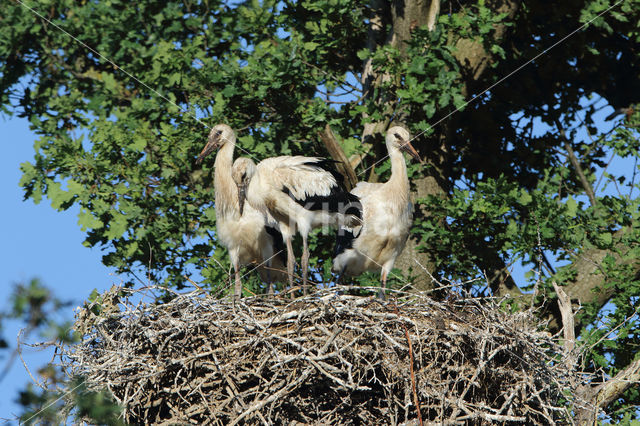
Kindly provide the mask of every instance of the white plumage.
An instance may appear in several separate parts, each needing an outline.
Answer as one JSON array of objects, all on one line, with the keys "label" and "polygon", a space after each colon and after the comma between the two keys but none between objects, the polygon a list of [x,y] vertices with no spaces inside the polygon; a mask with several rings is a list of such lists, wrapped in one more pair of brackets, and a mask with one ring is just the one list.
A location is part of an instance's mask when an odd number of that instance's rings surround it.
[{"label": "white plumage", "polygon": [[386,132],[386,144],[391,163],[391,178],[385,183],[359,182],[351,193],[359,197],[363,208],[363,225],[351,229],[343,227],[339,232],[336,248],[336,256],[333,261],[332,272],[349,275],[358,275],[368,270],[381,270],[381,282],[380,297],[384,298],[387,276],[405,245],[411,225],[413,208],[410,198],[410,190],[405,161],[401,149],[407,152],[420,161],[419,156],[410,143],[410,133],[405,129],[395,125]]},{"label": "white plumage", "polygon": [[240,275],[240,267],[252,263],[267,264],[270,269],[258,268],[263,281],[268,283],[270,293],[272,290],[272,277],[276,276],[270,270],[282,265],[277,255],[274,256],[278,243],[282,244],[282,237],[277,229],[268,227],[265,221],[265,216],[244,202],[244,194],[257,167],[251,159],[240,157],[233,163],[233,156],[236,139],[235,133],[228,125],[220,124],[212,128],[206,145],[197,159],[198,164],[215,149],[219,148],[214,165],[214,176],[217,240],[228,249],[235,273],[234,297],[241,298],[242,286]]},{"label": "white plumage", "polygon": [[287,271],[289,275],[289,284],[293,286],[293,270],[294,258],[291,240],[297,231],[301,234],[303,245],[303,252],[301,261],[303,284],[303,290],[306,294],[309,255],[307,237],[311,229],[322,226],[338,226],[343,225],[352,226],[360,222],[361,213],[358,198],[345,190],[341,182],[341,176],[333,169],[331,161],[316,157],[292,156],[281,156],[263,160],[257,165],[255,174],[252,178],[247,193],[247,200],[256,209],[277,222],[287,247]]}]

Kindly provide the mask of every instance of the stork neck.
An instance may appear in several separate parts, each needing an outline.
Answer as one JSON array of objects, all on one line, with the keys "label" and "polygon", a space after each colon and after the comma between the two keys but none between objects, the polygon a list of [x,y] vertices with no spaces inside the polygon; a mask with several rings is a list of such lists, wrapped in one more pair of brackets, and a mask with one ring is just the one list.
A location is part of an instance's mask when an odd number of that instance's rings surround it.
[{"label": "stork neck", "polygon": [[403,154],[396,147],[389,149],[389,155],[391,162],[391,176],[389,181],[398,186],[403,192],[409,190],[409,185],[406,164]]},{"label": "stork neck", "polygon": [[234,146],[234,142],[227,142],[218,151],[214,165],[215,168],[214,173],[215,199],[216,207],[216,215],[218,219],[230,216],[234,212],[239,210],[239,204],[237,190],[235,190],[235,184],[232,178],[232,173]]},{"label": "stork neck", "polygon": [[214,165],[216,173],[218,172],[218,166],[224,166],[222,167],[231,177],[231,170],[232,166],[235,143],[231,141],[229,141],[222,146],[217,153]]}]

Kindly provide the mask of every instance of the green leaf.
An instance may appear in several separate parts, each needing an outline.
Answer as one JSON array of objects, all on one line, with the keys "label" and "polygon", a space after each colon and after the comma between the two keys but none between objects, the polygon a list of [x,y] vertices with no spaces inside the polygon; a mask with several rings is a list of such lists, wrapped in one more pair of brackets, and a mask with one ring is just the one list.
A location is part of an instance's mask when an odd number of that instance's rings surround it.
[{"label": "green leaf", "polygon": [[128,222],[126,216],[116,211],[112,212],[112,219],[108,223],[108,229],[105,234],[106,237],[111,240],[116,239],[121,237],[128,227]]},{"label": "green leaf", "polygon": [[132,150],[138,152],[143,152],[147,145],[147,141],[145,137],[138,135],[133,135],[133,137],[132,141],[128,146],[128,148]]},{"label": "green leaf", "polygon": [[597,240],[602,244],[606,246],[610,246],[613,240],[613,237],[611,233],[607,232],[604,232],[597,235]]},{"label": "green leaf", "polygon": [[532,196],[527,192],[523,190],[519,198],[519,202],[522,206],[526,206],[530,204],[533,200]]},{"label": "green leaf", "polygon": [[573,197],[569,196],[566,203],[567,213],[568,216],[573,217],[576,215],[577,211],[578,204],[577,203]]},{"label": "green leaf", "polygon": [[99,76],[103,81],[106,89],[114,94],[118,92],[117,87],[118,89],[118,84],[113,74],[109,73],[103,73]]},{"label": "green leaf", "polygon": [[312,51],[314,51],[319,45],[318,43],[309,41],[311,42],[305,42],[303,46],[305,50]]},{"label": "green leaf", "polygon": [[51,205],[54,209],[59,210],[65,210],[69,207],[68,205],[69,201],[73,198],[74,194],[70,192],[63,190],[60,183],[53,181],[48,181],[47,196],[51,201]]},{"label": "green leaf", "polygon": [[361,60],[365,60],[369,58],[371,53],[369,49],[364,48],[357,51],[357,57]]},{"label": "green leaf", "polygon": [[78,215],[78,223],[80,226],[82,231],[86,231],[88,229],[99,229],[103,227],[103,223],[98,219],[93,216],[87,209],[83,208]]},{"label": "green leaf", "polygon": [[182,77],[180,73],[173,73],[169,75],[168,80],[168,84],[171,86],[175,85],[180,84],[181,78]]}]

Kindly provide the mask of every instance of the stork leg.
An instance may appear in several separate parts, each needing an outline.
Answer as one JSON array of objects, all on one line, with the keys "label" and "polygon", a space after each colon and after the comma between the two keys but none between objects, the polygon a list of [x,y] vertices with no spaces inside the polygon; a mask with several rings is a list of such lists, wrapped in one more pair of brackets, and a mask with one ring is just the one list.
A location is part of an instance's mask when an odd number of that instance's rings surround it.
[{"label": "stork leg", "polygon": [[267,278],[267,295],[272,296],[273,294],[273,281],[271,276],[272,274],[271,268],[272,270],[272,264],[270,260],[267,264],[267,274],[266,272]]},{"label": "stork leg", "polygon": [[386,283],[388,271],[384,268],[382,269],[381,278],[381,287],[379,293],[379,297],[381,300],[385,300],[385,295]]},{"label": "stork leg", "polygon": [[[293,283],[294,261],[294,257],[292,245],[291,237],[286,238],[287,258],[287,269],[289,285],[289,289],[293,289]],[[293,298],[294,296],[292,291],[291,297]]]},{"label": "stork leg", "polygon": [[234,297],[237,301],[241,298],[242,294],[242,285],[241,281],[239,264],[238,259],[233,260],[233,264],[235,272],[235,280]]},{"label": "stork leg", "polygon": [[307,289],[307,280],[308,272],[309,254],[308,245],[306,236],[302,235],[303,247],[303,251],[301,261],[302,272],[303,286],[303,295],[307,295],[308,290]]}]

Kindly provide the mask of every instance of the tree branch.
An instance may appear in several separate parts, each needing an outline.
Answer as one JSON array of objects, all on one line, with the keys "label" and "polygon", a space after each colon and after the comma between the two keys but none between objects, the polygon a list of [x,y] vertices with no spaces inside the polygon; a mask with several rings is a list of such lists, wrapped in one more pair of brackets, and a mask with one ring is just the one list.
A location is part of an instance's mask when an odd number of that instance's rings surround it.
[{"label": "tree branch", "polygon": [[554,280],[552,284],[557,295],[559,308],[561,313],[562,319],[564,339],[564,344],[565,354],[572,352],[575,347],[575,334],[574,317],[570,299],[561,287],[560,288]]},{"label": "tree branch", "polygon": [[616,376],[597,387],[596,405],[599,409],[607,406],[616,399],[627,389],[632,385],[637,385],[640,381],[640,358],[638,358],[623,370],[619,372]]},{"label": "tree branch", "polygon": [[640,357],[616,374],[616,376],[593,388],[589,387],[584,387],[578,391],[581,395],[579,396],[587,403],[582,407],[576,409],[576,424],[593,424],[596,420],[598,412],[606,407],[619,397],[632,385],[637,385],[640,381]]},{"label": "tree branch", "polygon": [[571,163],[575,169],[579,179],[591,203],[592,207],[596,207],[597,203],[594,191],[585,174],[574,152],[570,142],[566,135],[566,133],[559,120],[557,118],[555,121],[559,131],[562,136],[564,140],[564,147],[567,152],[569,159]]},{"label": "tree branch", "polygon": [[431,2],[428,13],[427,20],[427,29],[430,31],[434,31],[437,21],[440,9],[440,0],[431,0]]},{"label": "tree branch", "polygon": [[[616,265],[630,265],[632,275],[627,279],[632,280],[640,280],[640,260],[627,255],[630,248],[624,243],[618,243],[611,249],[592,248],[585,250],[575,259],[573,263],[564,268],[574,268],[576,272],[575,278],[566,284],[565,289],[570,299],[582,305],[595,304],[596,308],[600,309],[609,301],[616,291],[615,286],[604,286],[608,278],[603,268],[604,259],[608,255],[613,256]],[[553,318],[549,324],[550,331],[558,331],[562,323],[558,312],[552,312]],[[624,227],[613,234],[614,241],[619,240],[626,234],[633,231],[631,227]],[[582,325],[580,318],[575,318],[575,326],[578,331]]]},{"label": "tree branch", "polygon": [[345,187],[350,191],[356,185],[358,180],[354,171],[342,148],[338,143],[328,123],[323,130],[318,133],[319,137],[323,142],[332,158],[338,163],[337,168],[345,180]]}]

